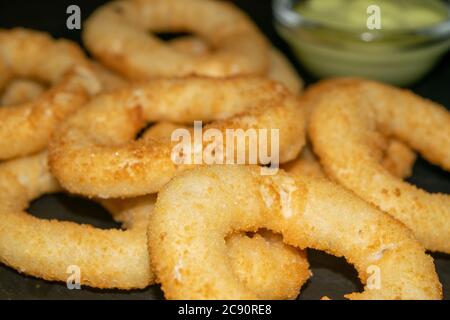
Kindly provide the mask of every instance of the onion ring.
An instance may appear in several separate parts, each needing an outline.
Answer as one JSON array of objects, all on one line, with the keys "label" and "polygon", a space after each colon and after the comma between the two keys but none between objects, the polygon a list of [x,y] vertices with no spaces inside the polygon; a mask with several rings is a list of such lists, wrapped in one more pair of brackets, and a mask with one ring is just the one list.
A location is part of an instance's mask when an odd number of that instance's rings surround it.
[{"label": "onion ring", "polygon": [[[272,80],[278,81],[284,85],[294,93],[299,94],[302,92],[303,86],[303,81],[289,61],[277,48],[271,48],[270,57],[271,62],[267,77]],[[197,37],[191,36],[184,36],[169,41],[169,44],[174,48],[182,52],[191,54],[197,56],[205,55],[211,51],[206,42]]]},{"label": "onion ring", "polygon": [[[150,268],[147,244],[147,223],[153,209],[155,197],[151,196],[124,200],[106,200],[100,201],[127,230],[104,230],[71,222],[49,221],[33,217],[24,211],[30,200],[46,193],[62,191],[48,170],[46,152],[37,155],[0,164],[0,261],[26,274],[53,281],[67,281],[67,266],[76,265],[81,269],[81,284],[99,288],[118,288],[123,289],[144,288],[154,283],[154,275]],[[229,254],[237,274],[248,287],[268,299],[279,299],[296,298],[301,287],[310,275],[305,253],[284,245],[280,240],[267,235],[250,238],[237,234],[228,239]],[[263,284],[261,274],[265,280]]]},{"label": "onion ring", "polygon": [[[412,175],[413,166],[415,161],[416,161],[417,155],[408,145],[392,136],[386,136],[378,132],[374,132],[370,137],[370,144],[374,147],[372,148],[373,155],[390,173],[400,178],[406,178]],[[309,87],[304,93],[302,97],[302,103],[305,108],[305,112],[307,115],[307,119],[309,119],[313,107],[317,101],[321,97],[321,93],[334,89],[337,82],[343,83],[349,81],[341,78],[340,80],[334,80],[322,81],[318,84]],[[316,164],[309,163],[305,165],[311,167],[317,167]],[[309,125],[309,120],[306,124]]]},{"label": "onion ring", "polygon": [[381,283],[379,287],[366,286],[362,293],[353,293],[345,296],[352,299],[442,299],[442,291],[431,256],[426,255],[423,247],[406,227],[345,189],[326,180],[289,176],[281,171],[276,175],[262,177],[257,169],[241,166],[226,165],[198,168],[181,174],[168,183],[158,195],[157,203],[149,222],[148,234],[150,259],[167,299],[253,299],[260,298],[241,284],[231,270],[223,239],[229,234],[240,231],[253,231],[262,227],[282,234],[285,243],[302,248],[308,247],[324,251],[337,256],[344,256],[348,262],[354,265],[362,282],[367,283],[369,276],[369,267],[373,266],[379,268]]},{"label": "onion ring", "polygon": [[53,40],[47,35],[43,33],[22,29],[0,30],[0,58],[6,66],[12,76],[27,77],[38,79],[53,85],[50,89],[37,99],[28,103],[12,106],[3,106],[0,111],[0,160],[23,156],[43,150],[47,145],[50,135],[57,124],[69,114],[87,101],[90,96],[100,90],[100,85],[93,73],[88,66],[81,50],[73,43],[63,40]]},{"label": "onion ring", "polygon": [[[0,105],[13,105],[25,103],[37,98],[46,90],[44,85],[34,80],[23,78],[13,79],[5,85],[0,99]],[[107,92],[122,88],[128,85],[128,82],[96,62],[89,63],[102,86],[102,92]],[[2,88],[1,84],[0,88]]]},{"label": "onion ring", "polygon": [[[394,139],[390,139],[387,143],[387,146],[383,147],[385,151],[379,154],[381,165],[393,175],[403,179],[410,177],[412,173],[414,163],[416,159],[416,153],[402,143]],[[327,177],[325,172],[316,156],[309,145],[304,148],[298,158],[294,160],[282,165],[282,169],[292,174],[306,175],[314,177],[323,178]],[[164,130],[162,123],[161,128],[158,126],[153,130]]]},{"label": "onion ring", "polygon": [[[252,237],[240,233],[234,234],[226,239],[227,248],[233,270],[242,283],[252,291],[257,293],[266,299],[293,299],[297,297],[303,284],[310,278],[310,273],[305,251],[300,251],[284,244],[279,236],[269,232],[255,233]],[[134,227],[130,223],[140,216],[139,221],[146,222],[154,207],[155,197],[151,196],[144,196],[130,199],[109,199],[100,201],[105,208],[112,213],[116,221],[121,222],[123,227],[127,229]],[[147,248],[146,229],[141,235],[145,239],[142,246]]]},{"label": "onion ring", "polygon": [[[450,170],[450,114],[446,109],[439,105],[421,98],[407,91],[370,81],[355,79],[339,79],[327,81],[314,87],[318,95],[313,105],[309,130],[314,149],[329,177],[351,190],[367,201],[401,221],[413,231],[415,235],[429,250],[450,253],[450,195],[430,194],[411,185],[394,176],[379,163],[377,156],[379,149],[373,138],[379,134],[400,139],[411,147],[432,163],[439,165],[446,170]],[[326,90],[321,90],[322,84]],[[328,142],[333,140],[333,146]]]},{"label": "onion ring", "polygon": [[47,167],[47,157],[45,152],[37,155],[6,162],[0,165],[0,205],[0,258],[3,263],[23,273],[48,280],[55,281],[67,281],[67,267],[74,264],[81,269],[81,284],[99,288],[119,288],[123,289],[142,288],[153,282],[154,278],[149,266],[147,248],[142,242],[146,240],[145,233],[146,224],[142,221],[135,220],[129,230],[105,230],[94,228],[92,226],[60,221],[39,219],[30,215],[24,211],[31,200],[43,194],[61,191],[60,187],[50,173]]},{"label": "onion ring", "polygon": [[[416,155],[409,147],[396,140],[392,139],[387,142],[386,150],[381,156],[380,160],[382,165],[390,172],[394,175],[404,179],[411,175],[413,166],[416,159]],[[311,149],[311,145],[308,145],[303,148],[299,156],[294,160],[281,165],[281,168],[291,174],[306,175],[311,177],[326,178],[326,174],[316,156]],[[173,131],[180,128],[180,125],[168,122],[159,122],[148,129],[144,132],[142,138],[145,139],[148,137],[169,140]],[[183,127],[189,130],[194,131],[190,127]]]},{"label": "onion ring", "polygon": [[238,77],[226,79],[193,77],[178,79],[163,79],[153,81],[109,94],[101,95],[92,100],[63,124],[49,146],[49,160],[52,171],[64,188],[73,193],[103,198],[130,197],[158,192],[173,176],[192,166],[175,164],[171,158],[172,144],[165,141],[153,141],[139,142],[133,141],[136,134],[150,121],[192,122],[199,119],[206,121],[222,119],[204,128],[216,128],[222,131],[237,128],[245,131],[250,128],[279,129],[279,159],[281,163],[295,159],[305,142],[303,111],[297,98],[282,86],[269,80],[252,77]]},{"label": "onion ring", "polygon": [[[181,0],[130,0],[128,1],[114,1],[103,6],[94,12],[87,20],[83,35],[84,44],[96,58],[107,66],[132,80],[142,80],[154,77],[187,76],[192,74],[214,76],[248,75],[264,74],[269,67],[268,44],[251,20],[242,12],[230,3],[206,0],[187,1]],[[168,47],[163,41],[154,36],[150,36],[146,31],[190,31],[204,39],[215,48],[215,52],[197,59]]]}]

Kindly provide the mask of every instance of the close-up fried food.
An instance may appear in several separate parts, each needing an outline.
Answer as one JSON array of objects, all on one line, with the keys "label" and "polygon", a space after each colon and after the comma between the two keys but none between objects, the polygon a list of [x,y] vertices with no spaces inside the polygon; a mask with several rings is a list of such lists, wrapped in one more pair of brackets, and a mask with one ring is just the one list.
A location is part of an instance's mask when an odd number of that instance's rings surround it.
[{"label": "close-up fried food", "polygon": [[191,168],[186,164],[177,165],[172,158],[173,143],[169,141],[133,141],[135,135],[151,121],[168,121],[186,123],[191,123],[196,120],[208,121],[217,120],[205,126],[204,131],[210,128],[218,129],[225,134],[226,130],[243,129],[279,129],[279,159],[281,163],[295,159],[305,142],[304,119],[303,111],[296,96],[291,93],[280,84],[263,78],[242,76],[222,79],[192,76],[184,78],[154,80],[111,93],[97,96],[59,128],[50,146],[49,153],[49,160],[52,171],[64,188],[74,193],[103,198],[120,197],[131,197],[156,192],[178,172]]},{"label": "close-up fried food", "polygon": [[[268,78],[279,82],[283,84],[294,93],[301,93],[303,86],[303,81],[299,76],[290,62],[278,49],[272,47],[270,54],[270,66],[267,75]],[[169,43],[172,47],[182,52],[191,54],[195,56],[203,56],[211,52],[211,48],[207,44],[207,43],[200,38],[186,36],[184,37],[179,37],[172,40]]]},{"label": "close-up fried food", "polygon": [[[269,69],[270,60],[267,48],[268,44],[252,22],[246,15],[231,4],[226,2],[206,0],[185,1],[181,0],[128,0],[124,1],[113,1],[98,9],[86,23],[83,36],[86,47],[103,63],[131,79],[148,79],[153,77],[190,75],[229,76],[239,74],[256,75],[265,73]],[[207,40],[216,52],[197,58],[173,49],[156,37],[149,36],[147,31],[159,31],[174,32],[187,31]]]},{"label": "close-up fried food", "polygon": [[[0,208],[2,221],[0,225],[0,261],[24,273],[48,280],[65,281],[68,267],[75,265],[83,270],[81,284],[99,288],[116,288],[125,289],[144,288],[154,283],[155,277],[150,268],[148,256],[146,231],[148,218],[152,213],[155,200],[153,196],[127,200],[103,200],[102,204],[111,211],[115,218],[126,226],[126,230],[103,230],[70,222],[40,220],[23,211],[28,205],[29,201],[43,194],[60,191],[59,185],[49,172],[46,162],[46,153],[35,156],[7,162],[0,165],[0,202],[4,207]],[[281,243],[280,239],[273,240],[260,236],[251,238],[238,234],[229,238],[229,254],[236,272],[247,286],[265,299],[296,298],[301,287],[309,277],[308,265],[305,254]],[[258,283],[260,276],[271,279],[263,286]],[[279,281],[287,272],[291,281]],[[280,264],[270,264],[273,259]]]},{"label": "close-up fried food", "polygon": [[[273,317],[297,307],[292,300],[450,300],[450,110],[450,2],[446,0],[122,0],[32,1],[19,0],[0,4],[0,300],[53,299],[112,299],[179,300],[183,302],[154,304],[154,313],[164,305],[167,316],[202,319],[221,315]],[[265,300],[220,302],[206,300]],[[283,304],[271,300],[291,300]]]},{"label": "close-up fried food", "polygon": [[431,162],[450,170],[450,113],[444,107],[424,99],[409,92],[366,80],[352,79],[337,79],[332,86],[325,82],[324,90],[320,90],[321,83],[316,85],[315,91],[320,97],[314,99],[309,127],[309,132],[314,149],[328,175],[369,202],[395,217],[409,227],[428,250],[450,253],[450,196],[441,194],[430,194],[407,183],[392,174],[377,161],[377,134],[379,130],[382,134],[400,139]]},{"label": "close-up fried food", "polygon": [[[441,285],[435,272],[432,259],[425,254],[425,250],[406,227],[343,188],[323,180],[303,177],[296,178],[283,173],[272,176],[263,177],[253,168],[218,166],[193,170],[173,179],[160,193],[153,213],[150,218],[148,235],[151,261],[161,283],[166,297],[173,299],[255,299],[259,297],[242,285],[229,267],[222,239],[231,233],[238,231],[254,231],[260,228],[266,228],[282,234],[285,242],[301,248],[313,248],[326,251],[332,254],[346,257],[347,261],[354,264],[363,283],[368,279],[368,267],[373,265],[380,269],[381,276],[384,280],[382,288],[365,288],[364,292],[347,295],[352,299],[441,299]],[[209,272],[213,267],[215,272]]]},{"label": "close-up fried food", "polygon": [[[0,160],[8,159],[27,155],[40,151],[46,147],[51,133],[57,124],[75,110],[88,101],[90,95],[97,93],[101,88],[95,76],[94,72],[90,70],[86,59],[76,44],[63,40],[54,41],[46,34],[34,31],[22,29],[0,30],[0,58],[4,60],[11,77],[31,77],[52,85],[50,89],[35,99],[26,103],[16,105],[4,106],[0,109]],[[15,139],[10,139],[13,135]]]}]

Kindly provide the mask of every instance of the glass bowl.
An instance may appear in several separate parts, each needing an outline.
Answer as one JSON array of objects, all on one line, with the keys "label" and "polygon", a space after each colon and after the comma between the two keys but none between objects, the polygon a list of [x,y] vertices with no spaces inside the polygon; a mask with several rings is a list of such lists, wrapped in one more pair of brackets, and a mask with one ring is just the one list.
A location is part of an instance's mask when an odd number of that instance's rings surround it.
[{"label": "glass bowl", "polygon": [[289,43],[301,62],[311,73],[320,78],[343,76],[355,76],[368,78],[396,85],[408,85],[420,79],[434,66],[450,47],[450,7],[448,3],[443,3],[443,7],[447,9],[447,19],[443,23],[420,29],[380,30],[355,30],[326,24],[306,18],[294,10],[294,6],[300,2],[293,0],[273,0],[273,7],[275,19],[275,26],[280,35]]}]

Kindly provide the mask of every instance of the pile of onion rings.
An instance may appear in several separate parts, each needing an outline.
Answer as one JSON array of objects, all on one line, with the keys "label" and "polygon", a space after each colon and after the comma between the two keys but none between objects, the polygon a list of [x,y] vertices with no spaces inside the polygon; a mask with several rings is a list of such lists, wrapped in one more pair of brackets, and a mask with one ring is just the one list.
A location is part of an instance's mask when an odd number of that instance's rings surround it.
[{"label": "pile of onion rings", "polygon": [[[40,151],[45,148],[48,142],[50,135],[58,123],[87,101],[91,95],[97,93],[101,88],[93,71],[90,70],[89,65],[82,52],[75,44],[65,40],[54,40],[45,34],[39,32],[22,29],[0,30],[0,58],[11,77],[26,77],[33,78],[52,85],[52,87],[40,96],[26,103],[14,105],[3,106],[0,110],[0,160],[24,156]],[[10,139],[13,135],[15,139]]]},{"label": "pile of onion rings", "polygon": [[[115,219],[123,224],[126,230],[103,230],[70,222],[50,221],[35,218],[24,211],[30,201],[43,194],[61,191],[61,187],[48,170],[46,153],[42,153],[38,155],[3,163],[0,167],[0,197],[2,222],[0,224],[0,261],[27,274],[49,280],[65,281],[67,266],[76,265],[82,270],[81,284],[99,288],[118,288],[123,289],[144,288],[154,283],[155,278],[150,266],[147,247],[147,220],[153,210],[155,200],[153,196],[149,196],[126,200],[102,200],[101,202],[113,215]],[[301,287],[309,277],[309,266],[303,253],[283,244],[281,240],[269,235],[249,238],[241,233],[229,238],[229,254],[236,272],[247,286],[266,299],[291,299],[297,296]],[[271,280],[261,285],[261,277]]]},{"label": "pile of onion rings", "polygon": [[[101,62],[133,79],[147,79],[151,77],[196,75],[222,76],[260,74],[267,72],[270,62],[267,42],[250,19],[242,12],[232,5],[225,2],[206,0],[183,1],[177,0],[133,0],[129,1],[113,1],[96,10],[86,23],[83,36],[85,45]],[[175,50],[156,37],[148,35],[148,31],[186,31],[191,32],[205,39],[215,48],[215,52],[201,57],[195,57]]]},{"label": "pile of onion rings", "polygon": [[[205,127],[221,130],[239,129],[246,130],[250,128],[280,129],[280,162],[286,162],[295,158],[304,144],[304,117],[298,98],[277,83],[257,77],[217,78],[195,77],[153,80],[143,84],[96,97],[60,127],[50,147],[49,159],[52,171],[64,188],[74,193],[104,198],[137,196],[150,193],[157,192],[178,172],[189,169],[189,166],[176,165],[172,159],[171,154],[173,147],[169,141],[134,141],[134,136],[151,121],[191,122],[197,120],[209,121],[216,120]],[[105,123],[105,114],[114,115],[114,119]]]},{"label": "pile of onion rings", "polygon": [[[355,266],[363,283],[368,279],[368,266],[375,265],[380,269],[384,280],[381,288],[365,288],[364,292],[347,295],[350,299],[439,299],[442,293],[432,260],[406,227],[339,186],[322,180],[303,177],[297,178],[285,174],[263,177],[253,168],[238,166],[218,166],[190,171],[173,179],[159,195],[154,212],[150,219],[148,232],[150,259],[161,283],[166,297],[176,299],[254,299],[258,297],[239,282],[227,263],[222,239],[235,231],[253,231],[259,228],[266,228],[282,234],[285,242],[301,248],[311,247],[344,257]],[[174,270],[178,270],[180,277],[173,277]],[[212,267],[216,272],[208,272]]]},{"label": "pile of onion rings", "polygon": [[[383,167],[378,160],[379,149],[374,138],[380,133],[400,139],[419,152],[423,157],[445,169],[450,170],[450,113],[443,107],[419,97],[409,92],[366,80],[352,79],[338,79],[318,84],[313,90],[318,96],[313,103],[309,129],[315,151],[318,155],[326,171],[333,179],[356,193],[361,197],[401,221],[413,231],[415,235],[429,250],[450,253],[450,196],[441,194],[430,194],[404,182]],[[329,145],[330,139],[347,142],[339,144],[337,148]]]},{"label": "pile of onion rings", "polygon": [[[431,162],[450,171],[450,113],[442,107],[406,91],[364,79],[329,79],[303,90],[303,82],[287,59],[274,47],[243,12],[230,3],[210,0],[124,0],[111,2],[99,8],[88,19],[83,30],[83,43],[96,60],[87,59],[79,45],[35,31],[23,29],[0,30],[0,262],[22,273],[50,281],[66,282],[68,266],[80,267],[80,284],[96,288],[130,290],[160,284],[166,299],[295,299],[311,276],[306,251],[309,247],[342,257],[355,267],[365,290],[345,296],[350,299],[442,299],[442,288],[432,259],[424,250],[450,253],[450,196],[427,193],[401,180],[410,176],[417,152]],[[211,130],[225,136],[228,131],[278,131],[278,137],[262,138],[256,145],[246,144],[243,150],[246,156],[256,150],[256,165],[247,160],[239,164],[235,136],[223,146],[234,151],[224,164],[174,162],[173,133],[180,129],[196,137],[194,123],[202,121],[201,131]],[[101,204],[123,228],[106,230],[83,224],[35,218],[26,211],[32,201],[43,195],[58,192],[86,197]],[[267,175],[260,173],[272,165],[260,153],[277,144],[279,170]],[[159,39],[156,32],[189,32],[193,34],[166,41]],[[194,156],[210,145],[203,140],[181,156]],[[372,286],[371,271],[377,271],[379,286]]]}]

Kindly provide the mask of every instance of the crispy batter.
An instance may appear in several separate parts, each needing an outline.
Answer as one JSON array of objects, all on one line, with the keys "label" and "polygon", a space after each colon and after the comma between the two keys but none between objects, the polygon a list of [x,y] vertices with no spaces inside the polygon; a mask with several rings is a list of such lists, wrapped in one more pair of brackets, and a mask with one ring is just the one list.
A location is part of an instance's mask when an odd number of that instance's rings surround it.
[{"label": "crispy batter", "polygon": [[[394,137],[385,135],[380,132],[373,132],[370,138],[370,144],[373,146],[372,151],[374,157],[390,172],[394,175],[403,178],[409,177],[412,173],[413,166],[417,156],[414,150],[409,146],[400,140]],[[342,78],[338,80],[328,80],[322,81],[318,84],[309,87],[304,93],[302,97],[302,102],[308,120],[312,109],[316,102],[321,96],[322,93],[333,89],[337,82],[344,84],[350,80]],[[317,167],[315,164],[307,163],[307,166]],[[307,121],[308,126],[310,121]]]},{"label": "crispy batter", "polygon": [[27,77],[40,80],[51,85],[50,89],[34,100],[27,103],[10,106],[3,106],[0,110],[0,160],[3,160],[30,154],[43,150],[47,144],[51,133],[59,122],[87,101],[91,94],[97,93],[100,89],[100,85],[89,66],[81,50],[74,43],[64,40],[54,40],[44,33],[22,29],[14,29],[12,30],[0,30],[0,56],[7,68],[11,77]]},{"label": "crispy batter", "polygon": [[398,140],[394,139],[390,139],[387,148],[381,161],[382,166],[384,167],[393,175],[403,179],[407,178],[411,176],[413,172],[413,167],[417,157],[417,155],[412,149],[402,142]]},{"label": "crispy batter", "polygon": [[299,294],[301,288],[310,277],[309,264],[306,257],[306,252],[283,243],[281,236],[268,232],[258,233],[250,237],[242,233],[233,234],[227,238],[228,255],[232,270],[243,285],[263,299],[295,299]]},{"label": "crispy batter", "polygon": [[273,80],[278,81],[283,84],[293,92],[297,94],[301,94],[303,90],[303,81],[293,66],[287,58],[276,48],[272,48],[271,53],[271,66],[268,74],[268,78]]},{"label": "crispy batter", "polygon": [[309,133],[315,151],[328,176],[354,192],[367,201],[387,212],[410,228],[428,250],[450,253],[450,195],[427,193],[393,175],[379,162],[380,147],[376,139],[380,134],[400,140],[418,152],[432,163],[439,165],[445,169],[450,170],[450,114],[444,107],[419,97],[410,92],[366,80],[352,79],[338,79],[325,81],[312,88],[317,94],[312,110]]},{"label": "crispy batter", "polygon": [[[410,177],[412,173],[414,163],[416,159],[416,153],[404,144],[394,139],[390,139],[387,143],[387,146],[382,149],[386,149],[384,152],[380,153],[380,161],[383,167],[385,168],[393,175],[403,179]],[[296,174],[322,178],[327,178],[326,174],[315,154],[313,152],[310,145],[307,145],[296,159],[280,166],[285,170],[291,174]],[[158,125],[155,129],[163,130],[164,126],[162,124],[160,129]]]},{"label": "crispy batter", "polygon": [[72,265],[79,266],[81,273],[81,284],[99,288],[119,288],[124,289],[143,288],[154,281],[153,274],[150,269],[148,261],[148,250],[145,244],[147,219],[135,220],[129,230],[104,230],[85,225],[69,222],[39,219],[30,215],[24,211],[31,200],[43,194],[60,191],[60,187],[50,173],[47,167],[47,158],[45,152],[35,156],[6,162],[0,165],[0,256],[1,262],[23,273],[48,280],[59,281],[66,281],[68,277],[67,268]]},{"label": "crispy batter", "polygon": [[425,254],[425,250],[404,225],[343,188],[330,182],[311,178],[290,176],[282,172],[272,176],[261,176],[257,168],[230,165],[206,167],[191,170],[176,177],[159,193],[155,209],[150,219],[148,231],[150,260],[167,299],[255,299],[260,297],[243,286],[231,269],[224,242],[226,235],[241,231],[254,231],[260,228],[266,228],[282,234],[286,243],[303,249],[307,247],[325,251],[336,256],[344,256],[348,262],[354,265],[362,282],[366,284],[369,280],[372,268],[379,268],[381,286],[366,286],[363,292],[346,295],[352,299],[442,299],[442,290],[431,257]]},{"label": "crispy batter", "polygon": [[[148,196],[125,200],[105,200],[101,203],[111,211],[115,219],[123,223],[124,230],[103,230],[87,225],[51,220],[39,219],[28,214],[24,211],[31,200],[45,193],[61,191],[59,185],[49,172],[45,152],[39,155],[3,163],[0,168],[0,261],[26,274],[54,281],[67,281],[67,267],[74,265],[79,266],[81,273],[81,284],[99,288],[118,288],[123,289],[144,288],[154,283],[154,275],[150,268],[147,245],[147,233],[148,218],[153,211],[155,196]],[[250,289],[268,299],[282,299],[295,298],[310,275],[306,254],[283,244],[281,240],[269,235],[250,237],[240,234],[230,236],[228,243],[228,253],[238,276]]]},{"label": "crispy batter", "polygon": [[[269,70],[267,74],[267,78],[278,81],[284,85],[294,93],[301,94],[303,87],[303,81],[289,61],[279,50],[273,47],[270,53],[270,59],[271,61]],[[211,49],[205,41],[200,38],[193,36],[184,36],[169,41],[169,44],[174,48],[182,52],[191,54],[197,56],[205,55],[211,52]]]},{"label": "crispy batter", "polygon": [[175,175],[191,166],[176,164],[171,158],[173,143],[165,141],[133,141],[136,134],[150,121],[190,122],[196,120],[217,120],[204,128],[215,128],[223,132],[227,129],[279,129],[279,157],[281,163],[294,159],[305,143],[303,111],[298,102],[298,98],[279,84],[266,79],[255,77],[238,77],[225,79],[194,77],[187,78],[155,80],[109,94],[103,94],[93,99],[81,110],[63,124],[54,136],[49,151],[49,158],[51,169],[64,188],[74,193],[104,198],[119,197],[132,197],[156,192]]},{"label": "crispy batter", "polygon": [[299,156],[294,160],[282,165],[282,169],[286,171],[291,174],[301,175],[305,176],[321,178],[326,178],[326,175],[318,160],[311,150],[309,146],[306,146],[301,152]]},{"label": "crispy batter", "polygon": [[[255,25],[245,14],[230,3],[218,1],[204,0],[187,1],[183,0],[127,0],[108,3],[95,11],[87,21],[84,29],[83,38],[85,45],[96,58],[109,67],[130,79],[139,80],[164,76],[183,76],[192,74],[214,76],[228,76],[240,74],[263,74],[268,70],[269,64],[268,44]],[[191,32],[206,40],[215,49],[213,53],[197,58],[173,49],[155,36],[149,35],[148,31],[154,32],[169,31],[167,32],[186,31]]]}]

